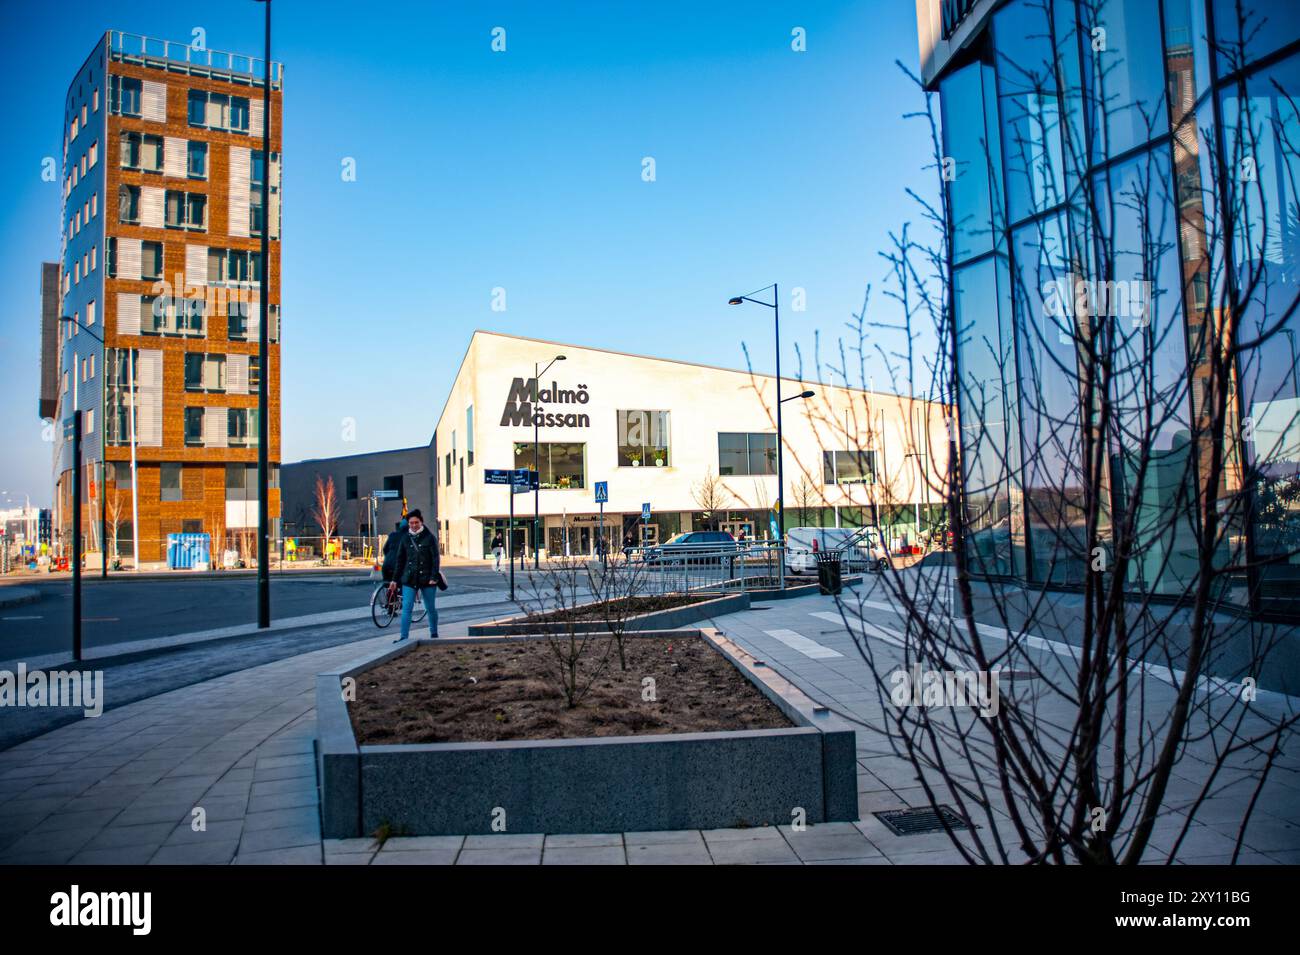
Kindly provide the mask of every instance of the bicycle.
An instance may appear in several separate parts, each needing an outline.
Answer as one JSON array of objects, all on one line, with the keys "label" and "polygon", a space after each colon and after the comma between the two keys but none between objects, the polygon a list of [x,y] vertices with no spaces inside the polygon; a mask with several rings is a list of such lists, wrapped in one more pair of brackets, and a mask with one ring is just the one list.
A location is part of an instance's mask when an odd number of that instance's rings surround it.
[{"label": "bicycle", "polygon": [[[370,602],[372,618],[376,626],[382,629],[390,625],[395,618],[400,618],[402,610],[402,588],[397,588],[390,597],[387,583],[381,582],[374,591]],[[412,611],[412,623],[418,623],[426,617],[427,609],[421,599]]]}]

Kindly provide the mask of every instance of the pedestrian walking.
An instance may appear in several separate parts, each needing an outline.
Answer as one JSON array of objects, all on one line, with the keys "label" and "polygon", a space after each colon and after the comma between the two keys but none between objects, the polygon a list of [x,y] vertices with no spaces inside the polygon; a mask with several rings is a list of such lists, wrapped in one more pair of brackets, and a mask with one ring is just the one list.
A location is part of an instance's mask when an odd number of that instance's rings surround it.
[{"label": "pedestrian walking", "polygon": [[420,511],[416,508],[407,514],[408,532],[398,545],[392,580],[389,585],[391,594],[400,586],[402,595],[401,632],[395,643],[408,639],[415,599],[418,595],[426,607],[430,638],[438,638],[438,615],[436,609],[436,591],[447,587],[440,569],[440,555],[436,538],[425,525]]},{"label": "pedestrian walking", "polygon": [[504,539],[501,532],[497,531],[491,542],[490,548],[495,560],[495,565],[494,569],[498,572],[502,572],[502,562],[505,551]]}]

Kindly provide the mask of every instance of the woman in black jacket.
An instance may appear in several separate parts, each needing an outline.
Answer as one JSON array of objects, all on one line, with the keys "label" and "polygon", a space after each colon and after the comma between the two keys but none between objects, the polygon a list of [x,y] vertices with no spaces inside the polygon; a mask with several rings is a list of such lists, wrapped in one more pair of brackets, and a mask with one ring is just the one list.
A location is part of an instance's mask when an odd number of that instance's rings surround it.
[{"label": "woman in black jacket", "polygon": [[438,618],[435,601],[440,575],[440,557],[436,539],[423,522],[421,512],[417,509],[407,514],[408,532],[398,546],[392,581],[389,585],[390,593],[400,586],[402,591],[401,635],[396,642],[408,639],[414,602],[418,592],[426,608],[431,638],[438,638]]}]

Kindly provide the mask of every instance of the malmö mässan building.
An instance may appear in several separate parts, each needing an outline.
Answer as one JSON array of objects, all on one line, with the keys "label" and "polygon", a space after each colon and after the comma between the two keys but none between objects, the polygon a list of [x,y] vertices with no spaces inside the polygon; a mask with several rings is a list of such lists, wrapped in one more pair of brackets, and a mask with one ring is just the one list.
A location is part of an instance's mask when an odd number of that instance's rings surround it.
[{"label": "malm\u00f6 m\u00e4ssan building", "polygon": [[[515,551],[532,554],[535,541],[548,556],[594,554],[601,521],[593,484],[608,482],[603,528],[611,547],[618,548],[627,535],[640,545],[661,542],[682,531],[711,527],[753,540],[773,539],[777,496],[775,378],[748,372],[481,331],[473,334],[436,427],[431,449],[438,529],[445,553],[468,558],[483,558],[495,533],[506,531],[511,489],[485,483],[484,470],[538,467],[540,528],[533,528],[534,494],[515,494]],[[813,389],[815,396],[783,404],[785,527],[880,525],[892,540],[913,542],[941,525],[944,505],[939,489],[948,458],[943,416],[927,403],[894,396],[783,378],[783,398]],[[533,402],[534,373],[542,373]]]}]

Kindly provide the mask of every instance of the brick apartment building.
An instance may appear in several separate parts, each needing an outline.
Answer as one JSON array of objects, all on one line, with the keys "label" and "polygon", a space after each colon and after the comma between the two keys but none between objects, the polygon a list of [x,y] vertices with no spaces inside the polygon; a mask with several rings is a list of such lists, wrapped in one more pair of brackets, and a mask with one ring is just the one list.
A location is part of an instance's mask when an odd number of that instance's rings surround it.
[{"label": "brick apartment building", "polygon": [[[205,532],[219,546],[255,547],[258,376],[268,374],[272,534],[279,517],[278,466],[280,451],[280,227],[282,66],[271,64],[270,168],[262,168],[264,61],[110,30],[101,37],[69,87],[65,111],[60,317],[55,355],[56,405],[51,417],[60,422],[79,408],[83,414],[83,526],[87,551],[98,551],[100,506],[124,558],[134,544],[133,507],[138,508],[140,561],[162,560],[170,532]],[[58,428],[54,464],[56,517],[65,542],[70,539],[72,447]],[[258,367],[262,228],[269,228],[268,298],[269,368]],[[131,463],[133,445],[136,462],[134,488]],[[50,409],[42,392],[42,415]]]}]

